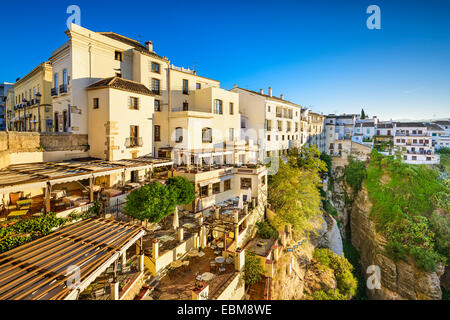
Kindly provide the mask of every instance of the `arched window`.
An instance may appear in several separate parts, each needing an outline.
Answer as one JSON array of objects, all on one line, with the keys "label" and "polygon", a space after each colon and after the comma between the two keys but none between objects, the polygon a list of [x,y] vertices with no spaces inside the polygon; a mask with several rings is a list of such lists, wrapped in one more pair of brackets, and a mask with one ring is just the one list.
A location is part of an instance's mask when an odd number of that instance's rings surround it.
[{"label": "arched window", "polygon": [[183,128],[179,127],[178,126],[175,130],[175,142],[177,143],[181,143],[183,140]]},{"label": "arched window", "polygon": [[212,129],[210,128],[203,128],[202,131],[202,142],[205,143],[212,143]]}]

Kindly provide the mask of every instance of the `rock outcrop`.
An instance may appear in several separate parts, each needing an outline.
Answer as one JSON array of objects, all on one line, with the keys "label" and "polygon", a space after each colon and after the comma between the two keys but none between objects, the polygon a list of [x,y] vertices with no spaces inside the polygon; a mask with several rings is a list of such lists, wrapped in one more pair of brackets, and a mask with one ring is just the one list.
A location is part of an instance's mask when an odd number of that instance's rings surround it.
[{"label": "rock outcrop", "polygon": [[[414,260],[394,262],[385,252],[385,247],[387,243],[386,238],[376,232],[374,223],[370,220],[370,212],[372,204],[369,199],[367,190],[363,188],[356,197],[352,207],[350,222],[351,230],[351,239],[352,243],[359,252],[361,257],[362,270],[365,271],[371,265],[380,267],[380,289],[367,289],[368,299],[399,299],[418,300],[441,299],[442,295],[440,284],[440,278],[444,273],[444,269],[441,265],[436,272],[426,272],[419,269],[415,264]],[[371,274],[365,274],[366,280]]]}]

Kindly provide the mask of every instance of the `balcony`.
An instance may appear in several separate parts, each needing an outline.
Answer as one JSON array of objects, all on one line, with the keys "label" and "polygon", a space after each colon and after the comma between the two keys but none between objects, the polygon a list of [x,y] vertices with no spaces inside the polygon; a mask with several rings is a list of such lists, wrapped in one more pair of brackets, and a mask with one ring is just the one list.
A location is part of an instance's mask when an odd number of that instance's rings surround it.
[{"label": "balcony", "polygon": [[281,118],[282,118],[282,113],[280,112],[276,112],[276,117]]},{"label": "balcony", "polygon": [[58,91],[56,87],[55,88],[51,88],[51,96],[57,96],[58,95]]},{"label": "balcony", "polygon": [[125,145],[126,148],[130,148],[141,147],[143,146],[143,139],[140,137],[128,137],[130,138],[126,138]]},{"label": "balcony", "polygon": [[153,94],[157,95],[161,95],[161,91],[158,89],[153,89],[151,90]]},{"label": "balcony", "polygon": [[67,93],[68,89],[67,91],[67,85],[65,84],[63,84],[59,86],[59,92],[60,94],[65,93]]}]

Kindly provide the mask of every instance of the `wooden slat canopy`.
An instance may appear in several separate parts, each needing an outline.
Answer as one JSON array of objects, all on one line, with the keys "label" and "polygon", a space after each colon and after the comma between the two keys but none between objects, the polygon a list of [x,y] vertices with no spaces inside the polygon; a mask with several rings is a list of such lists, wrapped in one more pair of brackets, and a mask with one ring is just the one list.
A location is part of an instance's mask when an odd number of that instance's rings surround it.
[{"label": "wooden slat canopy", "polygon": [[39,300],[64,299],[69,295],[73,296],[74,291],[78,291],[77,288],[68,287],[66,282],[71,276],[69,270],[75,266],[80,269],[80,291],[87,287],[96,277],[92,277],[102,273],[127,249],[145,234],[144,228],[138,226],[105,219],[88,219],[68,226],[39,239],[6,252],[0,255],[0,300]]}]

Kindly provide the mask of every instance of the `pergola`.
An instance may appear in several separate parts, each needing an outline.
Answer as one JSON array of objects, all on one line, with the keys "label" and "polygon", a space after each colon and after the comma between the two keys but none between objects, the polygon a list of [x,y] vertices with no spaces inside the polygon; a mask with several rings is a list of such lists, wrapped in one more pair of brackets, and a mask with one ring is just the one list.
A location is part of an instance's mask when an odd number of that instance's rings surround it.
[{"label": "pergola", "polygon": [[[110,266],[114,263],[114,271],[117,267],[117,262],[124,253],[135,243],[140,247],[139,254],[143,255],[142,244],[142,238],[145,234],[143,227],[123,223],[112,220],[102,219],[89,219],[71,225],[41,238],[6,252],[0,255],[0,300],[43,300],[76,299],[81,292]],[[79,278],[74,285],[72,281],[76,277],[77,271],[79,271]]]},{"label": "pergola", "polygon": [[150,172],[157,167],[173,165],[173,161],[165,159],[159,159],[145,156],[140,158],[114,161],[109,161],[94,159],[81,159],[53,162],[32,163],[12,165],[0,170],[0,194],[7,194],[13,192],[21,191],[25,189],[35,189],[40,188],[44,189],[44,207],[46,212],[50,211],[50,194],[52,185],[74,181],[89,180],[89,188],[90,192],[89,196],[91,203],[93,200],[93,184],[94,178],[118,173],[125,175],[126,171],[150,169]]}]

